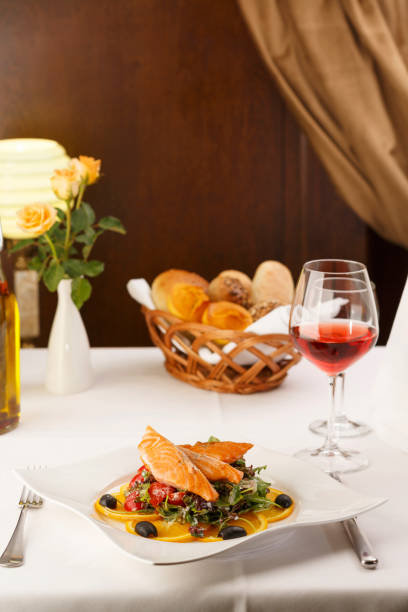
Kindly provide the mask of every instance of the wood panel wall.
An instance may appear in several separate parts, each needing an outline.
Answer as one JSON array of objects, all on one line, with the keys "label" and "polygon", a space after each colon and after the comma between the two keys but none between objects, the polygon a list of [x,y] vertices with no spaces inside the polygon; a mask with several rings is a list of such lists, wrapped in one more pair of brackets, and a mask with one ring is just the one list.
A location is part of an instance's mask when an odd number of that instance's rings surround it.
[{"label": "wood panel wall", "polygon": [[[193,270],[210,279],[224,268],[236,268],[251,274],[263,259],[279,259],[288,265],[296,278],[304,260],[320,257],[344,257],[381,265],[381,255],[369,258],[372,241],[366,227],[340,199],[302,133],[292,119],[256,50],[234,0],[44,0],[0,0],[0,137],[42,137],[54,139],[64,145],[71,156],[85,154],[103,158],[103,179],[87,193],[99,215],[114,214],[122,219],[128,230],[127,236],[105,235],[95,249],[95,256],[106,262],[106,272],[94,281],[93,295],[82,311],[92,346],[126,346],[150,344],[139,308],[126,293],[127,279],[142,276],[150,281],[165,268],[178,267]],[[43,290],[41,294],[41,336],[37,345],[46,346],[57,298]],[[400,275],[392,298],[386,293],[393,309],[401,286]],[[370,270],[375,281],[378,269]]]}]

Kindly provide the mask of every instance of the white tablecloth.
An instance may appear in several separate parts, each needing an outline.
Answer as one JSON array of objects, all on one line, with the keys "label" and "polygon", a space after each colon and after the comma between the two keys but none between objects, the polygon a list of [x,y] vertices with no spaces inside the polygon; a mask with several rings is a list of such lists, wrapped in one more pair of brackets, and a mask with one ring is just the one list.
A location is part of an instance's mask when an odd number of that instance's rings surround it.
[{"label": "white tablecloth", "polygon": [[[86,521],[64,508],[48,503],[40,511],[30,511],[26,526],[26,564],[16,569],[0,568],[0,608],[1,612],[130,611],[157,612],[265,611],[408,612],[407,556],[408,552],[408,489],[406,485],[408,455],[389,447],[372,434],[347,443],[367,454],[371,461],[370,469],[344,477],[348,485],[368,494],[390,497],[389,503],[359,518],[380,559],[379,569],[370,572],[361,568],[340,524],[296,530],[285,542],[258,557],[246,556],[227,561],[211,559],[181,566],[159,567],[144,565],[122,553]],[[205,439],[211,434],[229,439],[248,440],[287,453],[309,445],[315,446],[321,439],[309,432],[307,426],[312,419],[326,415],[328,398],[326,377],[304,360],[292,369],[281,388],[251,396],[221,395],[197,389],[171,378],[164,369],[161,355],[157,349],[94,349],[93,358],[97,379],[93,388],[81,394],[61,397],[48,394],[44,389],[45,350],[22,350],[22,420],[18,428],[0,438],[1,467],[0,472],[0,550],[6,545],[18,515],[17,502],[21,486],[10,471],[12,467],[68,463],[138,441],[147,423],[171,438],[187,440]],[[367,397],[374,380],[383,349],[376,348],[346,374],[349,415],[369,420]]]}]

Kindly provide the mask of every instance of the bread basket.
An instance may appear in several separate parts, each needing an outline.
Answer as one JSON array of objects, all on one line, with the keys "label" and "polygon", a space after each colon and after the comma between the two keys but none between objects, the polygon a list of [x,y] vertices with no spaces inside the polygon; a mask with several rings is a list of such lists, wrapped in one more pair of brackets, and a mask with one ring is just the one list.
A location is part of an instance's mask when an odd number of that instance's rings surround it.
[{"label": "bread basket", "polygon": [[[164,353],[166,370],[176,378],[199,388],[225,393],[249,394],[272,389],[280,385],[291,367],[300,360],[300,355],[296,350],[289,335],[285,334],[273,334],[261,335],[252,333],[218,329],[201,323],[185,322],[167,312],[149,309],[143,306],[142,309],[152,342]],[[240,365],[235,359],[244,351],[250,352],[256,361],[250,365]],[[216,364],[208,363],[199,352],[204,347],[220,357]],[[228,353],[223,352],[223,346],[232,341],[236,346]],[[270,347],[270,351],[264,352],[256,347],[261,343]]]}]

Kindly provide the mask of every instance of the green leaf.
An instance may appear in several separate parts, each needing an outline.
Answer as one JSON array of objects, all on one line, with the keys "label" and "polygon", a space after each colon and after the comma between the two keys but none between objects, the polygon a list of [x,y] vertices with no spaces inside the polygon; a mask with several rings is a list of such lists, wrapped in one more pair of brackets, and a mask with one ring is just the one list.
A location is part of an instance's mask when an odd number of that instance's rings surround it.
[{"label": "green leaf", "polygon": [[75,278],[81,276],[84,272],[84,263],[82,260],[74,259],[69,259],[64,262],[64,268],[66,272],[70,278]]},{"label": "green leaf", "polygon": [[90,260],[92,261],[84,262],[83,267],[83,274],[84,274],[91,277],[95,277],[99,275],[103,272],[105,267],[104,263],[96,260]]},{"label": "green leaf", "polygon": [[208,442],[220,442],[220,439],[212,435],[208,438]]},{"label": "green leaf", "polygon": [[57,216],[61,221],[65,221],[66,216],[65,211],[59,208],[57,210]]},{"label": "green leaf", "polygon": [[90,227],[89,227],[82,233],[75,237],[75,241],[81,243],[89,245],[92,244],[95,239],[96,235],[96,232]]},{"label": "green leaf", "polygon": [[64,277],[65,273],[63,266],[54,260],[52,260],[47,268],[44,272],[43,277],[44,282],[49,291],[54,292],[57,288],[60,281]]},{"label": "green leaf", "polygon": [[93,209],[91,205],[85,202],[82,202],[80,208],[83,209],[87,217],[88,221],[88,225],[92,225],[95,221],[95,214]]},{"label": "green leaf", "polygon": [[42,267],[43,263],[43,259],[37,255],[30,259],[27,263],[27,265],[28,269],[33,270],[39,272]]},{"label": "green leaf", "polygon": [[36,244],[34,239],[23,239],[21,240],[20,240],[12,247],[9,250],[10,253],[14,253],[18,251],[23,249],[32,244]]},{"label": "green leaf", "polygon": [[72,286],[71,296],[73,301],[79,310],[81,308],[84,302],[88,300],[92,292],[92,287],[88,280],[82,277],[73,279]]},{"label": "green leaf", "polygon": [[87,259],[91,251],[93,245],[91,244],[83,247],[82,252],[84,259]]},{"label": "green leaf", "polygon": [[38,251],[38,255],[41,259],[45,260],[44,259],[51,254],[51,251],[48,243],[47,242],[45,246],[40,244],[37,245]]},{"label": "green leaf", "polygon": [[57,257],[61,260],[64,258],[65,254],[65,249],[64,245],[58,244],[54,244],[57,255]]},{"label": "green leaf", "polygon": [[102,229],[107,230],[113,231],[122,234],[126,234],[126,231],[120,220],[115,217],[109,216],[101,219],[98,224]]},{"label": "green leaf", "polygon": [[[62,227],[55,223],[52,227],[48,232],[50,239],[55,243],[57,242],[64,243],[65,240],[66,230]],[[44,237],[43,245],[44,244],[48,245],[48,244]]]},{"label": "green leaf", "polygon": [[72,212],[71,221],[72,230],[76,233],[80,232],[86,229],[89,225],[89,221],[88,216],[84,208],[80,207],[80,208]]},{"label": "green leaf", "polygon": [[48,257],[47,259],[43,261],[43,263],[41,267],[37,272],[39,278],[40,280],[43,276],[44,271],[46,268],[48,264],[49,260],[52,257]]},{"label": "green leaf", "polygon": [[239,485],[234,484],[230,493],[228,501],[232,505],[236,504],[241,498],[242,496],[241,494]]}]

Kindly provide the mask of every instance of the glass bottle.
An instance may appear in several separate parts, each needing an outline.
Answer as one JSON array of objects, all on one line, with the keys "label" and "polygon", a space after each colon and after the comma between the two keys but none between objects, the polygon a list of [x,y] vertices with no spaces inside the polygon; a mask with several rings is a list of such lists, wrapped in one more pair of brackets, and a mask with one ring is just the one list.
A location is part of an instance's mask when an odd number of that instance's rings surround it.
[{"label": "glass bottle", "polygon": [[[0,434],[5,433],[18,426],[20,415],[20,329],[19,314],[16,297],[10,289],[2,267],[0,258]],[[0,254],[3,250],[3,237],[0,224]]]}]

